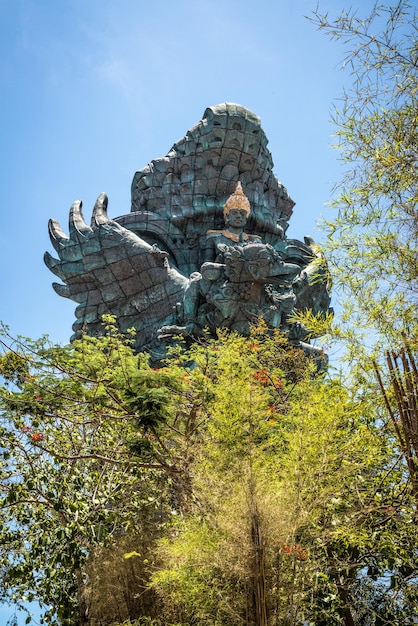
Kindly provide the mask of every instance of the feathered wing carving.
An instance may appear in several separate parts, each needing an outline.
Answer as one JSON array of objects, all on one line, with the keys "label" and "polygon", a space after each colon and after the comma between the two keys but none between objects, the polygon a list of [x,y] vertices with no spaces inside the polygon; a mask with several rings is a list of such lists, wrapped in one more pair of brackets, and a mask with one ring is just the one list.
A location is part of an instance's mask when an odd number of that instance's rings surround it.
[{"label": "feathered wing carving", "polygon": [[55,220],[48,221],[50,238],[59,258],[54,258],[46,251],[44,258],[46,265],[64,284],[53,283],[53,287],[58,294],[71,299],[78,303],[76,310],[77,321],[73,325],[75,339],[84,332],[90,335],[98,335],[103,332],[102,315],[107,314],[117,314],[119,327],[123,333],[130,328],[136,328],[138,348],[150,347],[154,343],[157,329],[163,324],[172,323],[174,307],[182,299],[189,280],[169,265],[166,252],[150,245],[135,234],[108,218],[107,211],[108,199],[106,194],[100,194],[94,206],[90,227],[84,220],[81,200],[72,204],[69,217],[69,237]]}]

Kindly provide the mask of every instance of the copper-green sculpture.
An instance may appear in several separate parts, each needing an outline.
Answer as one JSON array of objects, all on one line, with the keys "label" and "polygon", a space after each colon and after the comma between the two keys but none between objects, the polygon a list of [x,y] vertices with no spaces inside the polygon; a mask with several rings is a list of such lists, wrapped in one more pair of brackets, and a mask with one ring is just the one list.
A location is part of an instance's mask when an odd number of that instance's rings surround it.
[{"label": "copper-green sculpture", "polygon": [[70,209],[69,236],[64,233],[57,222],[50,220],[49,228],[51,240],[59,259],[45,253],[45,263],[65,284],[52,284],[57,293],[78,302],[73,339],[84,333],[95,335],[103,333],[103,314],[115,314],[122,333],[133,327],[136,332],[136,348],[163,353],[165,343],[178,333],[194,338],[206,328],[213,333],[221,326],[247,335],[250,325],[262,317],[270,327],[283,329],[294,343],[299,343],[307,350],[314,350],[305,342],[304,331],[287,322],[290,311],[312,308],[316,314],[329,311],[330,297],[326,275],[318,275],[315,248],[309,237],[304,242],[286,238],[286,232],[294,203],[272,172],[273,164],[259,118],[242,106],[227,103],[206,109],[203,119],[175,144],[165,157],[154,160],[134,175],[132,186],[132,208],[129,214],[110,220],[107,215],[107,196],[101,193],[94,207],[91,225],[86,225],[79,200]]}]

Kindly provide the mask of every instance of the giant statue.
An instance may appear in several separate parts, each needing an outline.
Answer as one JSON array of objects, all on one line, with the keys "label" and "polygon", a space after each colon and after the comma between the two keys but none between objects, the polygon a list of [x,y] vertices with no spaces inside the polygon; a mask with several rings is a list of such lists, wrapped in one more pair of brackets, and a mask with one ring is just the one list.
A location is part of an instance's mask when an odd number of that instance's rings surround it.
[{"label": "giant statue", "polygon": [[304,242],[285,237],[294,204],[286,190],[273,173],[273,162],[259,118],[249,110],[237,104],[225,103],[207,108],[201,121],[173,146],[166,156],[152,161],[134,175],[132,186],[132,204],[130,213],[110,220],[107,213],[108,200],[106,194],[100,194],[93,209],[90,226],[84,220],[81,201],[75,201],[70,210],[68,236],[54,219],[49,222],[50,237],[59,259],[45,253],[45,264],[63,283],[53,285],[56,292],[77,302],[73,339],[83,334],[96,335],[103,333],[103,314],[114,314],[121,332],[135,329],[135,348],[159,359],[176,336],[182,335],[192,341],[206,332],[215,335],[217,328],[226,328],[247,335],[252,325],[262,318],[270,328],[281,329],[293,343],[314,354],[303,327],[288,320],[292,312],[309,310],[324,315],[331,310],[328,278],[325,265],[312,239],[305,237]]}]

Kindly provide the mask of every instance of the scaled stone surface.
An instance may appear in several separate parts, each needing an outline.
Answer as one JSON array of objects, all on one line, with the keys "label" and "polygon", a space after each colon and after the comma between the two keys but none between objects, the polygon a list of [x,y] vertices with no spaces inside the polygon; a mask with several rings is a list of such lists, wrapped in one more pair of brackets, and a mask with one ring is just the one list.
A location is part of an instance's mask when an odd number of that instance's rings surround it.
[{"label": "scaled stone surface", "polygon": [[52,284],[57,293],[78,302],[73,339],[84,333],[95,335],[103,333],[102,315],[115,314],[122,332],[134,327],[136,333],[136,348],[160,355],[175,334],[182,333],[194,339],[206,327],[214,334],[217,327],[226,327],[248,335],[250,325],[262,316],[270,327],[283,329],[294,342],[308,350],[313,350],[305,341],[303,329],[292,328],[286,319],[291,310],[312,308],[316,314],[329,311],[330,297],[326,274],[314,243],[307,237],[304,242],[287,238],[286,233],[294,202],[272,172],[273,164],[259,117],[238,104],[226,103],[207,108],[201,121],[173,146],[165,157],[156,159],[134,174],[131,212],[111,220],[107,214],[107,196],[101,193],[95,205],[90,227],[84,220],[81,200],[71,206],[68,237],[53,219],[49,224],[50,237],[59,259],[45,253],[45,263],[64,284]]}]

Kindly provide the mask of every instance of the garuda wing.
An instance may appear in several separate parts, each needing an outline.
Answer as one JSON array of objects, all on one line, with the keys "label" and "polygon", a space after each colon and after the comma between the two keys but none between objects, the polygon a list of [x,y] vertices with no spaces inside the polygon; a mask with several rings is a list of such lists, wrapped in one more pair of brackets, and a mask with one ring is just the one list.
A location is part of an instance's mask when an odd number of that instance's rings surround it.
[{"label": "garuda wing", "polygon": [[57,222],[50,219],[49,226],[50,238],[59,258],[54,258],[46,251],[44,258],[46,265],[64,284],[53,283],[53,287],[58,294],[71,299],[78,303],[76,310],[77,321],[73,325],[74,334],[72,339],[80,337],[84,333],[91,335],[99,335],[103,333],[102,315],[109,314],[116,316],[119,328],[123,332],[135,327],[137,334],[137,346],[150,347],[156,340],[156,330],[163,325],[172,323],[174,308],[177,302],[182,300],[188,279],[169,265],[167,253],[149,244],[132,232],[107,217],[108,197],[102,193],[95,203],[90,227],[84,220],[81,201],[74,202],[70,209],[68,237]]}]

